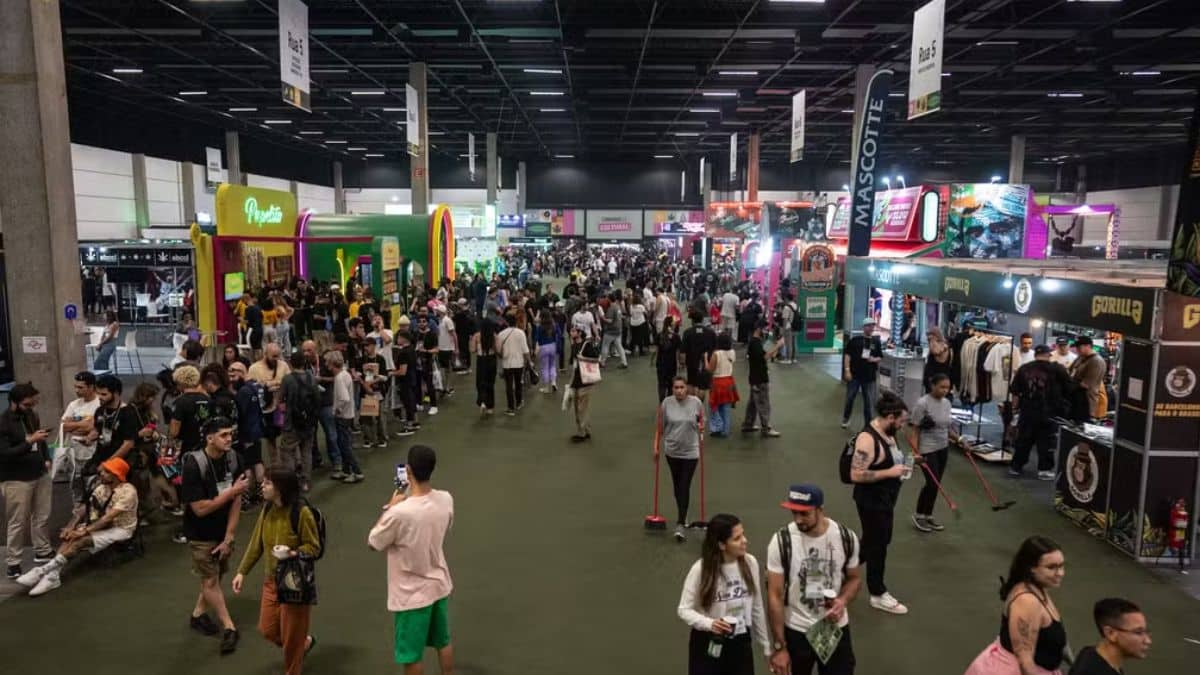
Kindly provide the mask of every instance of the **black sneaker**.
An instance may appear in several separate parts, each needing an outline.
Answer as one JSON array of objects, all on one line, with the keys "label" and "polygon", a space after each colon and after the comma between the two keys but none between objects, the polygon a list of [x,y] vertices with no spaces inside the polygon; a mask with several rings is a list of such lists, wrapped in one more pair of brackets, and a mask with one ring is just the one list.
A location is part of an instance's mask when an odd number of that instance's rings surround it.
[{"label": "black sneaker", "polygon": [[220,655],[226,655],[235,651],[237,647],[239,639],[239,632],[235,629],[227,629],[222,632],[220,644]]},{"label": "black sneaker", "polygon": [[218,634],[220,630],[217,624],[207,614],[203,614],[198,617],[194,616],[190,617],[190,627],[206,636],[213,636]]},{"label": "black sneaker", "polygon": [[23,574],[23,570],[19,564],[17,565],[8,565],[6,575],[8,579],[15,579],[19,577]]}]

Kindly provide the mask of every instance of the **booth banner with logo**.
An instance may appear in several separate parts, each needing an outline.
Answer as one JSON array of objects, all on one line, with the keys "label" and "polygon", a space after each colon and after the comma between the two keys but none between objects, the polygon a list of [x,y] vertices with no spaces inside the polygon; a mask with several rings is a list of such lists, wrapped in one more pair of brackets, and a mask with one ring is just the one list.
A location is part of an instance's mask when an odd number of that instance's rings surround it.
[{"label": "booth banner with logo", "polygon": [[910,120],[940,110],[941,94],[945,0],[932,0],[915,12],[914,17],[910,63],[907,119]]},{"label": "booth banner with logo", "polygon": [[736,180],[737,168],[737,152],[738,134],[735,132],[730,135],[729,158],[729,179],[731,183]]},{"label": "booth banner with logo", "polygon": [[311,111],[309,60],[309,52],[308,7],[300,0],[278,0],[278,20],[280,51],[280,72],[283,100],[289,104],[307,111]]},{"label": "booth banner with logo", "polygon": [[652,210],[645,213],[645,236],[680,236],[698,234],[702,235],[705,231],[704,212],[692,210],[669,211],[665,210]]},{"label": "booth banner with logo", "polygon": [[420,112],[420,98],[416,89],[410,84],[405,84],[406,112],[406,139],[410,156],[420,154],[420,129],[421,125]]},{"label": "booth banner with logo", "polygon": [[1200,446],[1200,346],[1192,345],[1160,344],[1159,349],[1150,447],[1155,451],[1172,450],[1196,452]]},{"label": "booth banner with logo", "polygon": [[805,290],[827,290],[833,287],[836,254],[830,246],[822,244],[813,244],[805,247],[800,255],[800,287]]},{"label": "booth banner with logo", "polygon": [[929,299],[939,299],[942,294],[942,269],[934,267],[882,260],[860,259],[856,258],[847,260],[846,281],[861,287],[871,287],[896,290]]},{"label": "booth banner with logo", "polygon": [[223,183],[218,189],[215,201],[216,232],[220,236],[295,237],[297,222],[297,207],[295,195],[288,192]]},{"label": "booth banner with logo", "polygon": [[191,267],[193,260],[192,249],[115,248],[106,246],[102,247],[92,246],[80,246],[80,265],[86,267]]},{"label": "booth banner with logo", "polygon": [[802,160],[804,152],[806,91],[802,90],[793,96],[792,103],[792,120],[791,135],[790,162],[794,163]]},{"label": "booth banner with logo", "polygon": [[524,214],[525,223],[545,222],[550,224],[550,236],[583,236],[583,219],[580,211],[573,209],[529,209]]},{"label": "booth banner with logo", "polygon": [[641,240],[643,228],[643,212],[639,210],[595,210],[589,209],[586,213],[586,237],[590,240],[609,240],[613,239],[628,240]]},{"label": "booth banner with logo", "polygon": [[[876,192],[873,212],[870,221],[871,239],[876,240],[908,240],[912,215],[922,191],[920,186],[901,189],[892,189]],[[851,199],[844,197],[838,200],[832,224],[829,229],[829,237],[844,238],[848,236],[850,224]]]},{"label": "booth banner with logo", "polygon": [[1030,198],[1028,185],[992,184],[956,184],[952,186],[946,236],[948,244],[947,257],[958,257],[984,259],[1032,257],[1025,247],[1025,230]]},{"label": "booth banner with logo", "polygon": [[869,82],[863,101],[863,108],[859,127],[857,152],[853,163],[851,184],[852,196],[847,254],[855,256],[867,256],[870,251],[874,209],[876,198],[876,178],[877,164],[882,153],[885,112],[893,71],[885,68],[875,72]]},{"label": "booth banner with logo", "polygon": [[1056,485],[1055,507],[1064,515],[1099,536],[1104,536],[1107,529],[1108,497],[1113,447],[1103,442],[1098,442],[1069,428],[1062,428],[1058,464],[1061,469]]},{"label": "booth banner with logo", "polygon": [[1187,160],[1180,186],[1169,260],[1167,286],[1168,290],[1191,296],[1200,296],[1200,92],[1198,92],[1190,127]]}]

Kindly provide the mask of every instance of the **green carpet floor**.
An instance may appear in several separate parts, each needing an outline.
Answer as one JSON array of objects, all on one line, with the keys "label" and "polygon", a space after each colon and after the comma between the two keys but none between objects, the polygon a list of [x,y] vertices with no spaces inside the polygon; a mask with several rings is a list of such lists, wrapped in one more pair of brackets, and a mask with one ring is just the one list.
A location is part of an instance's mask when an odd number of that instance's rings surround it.
[{"label": "green carpet floor", "polygon": [[[473,404],[473,377],[457,379],[458,392],[418,435],[363,454],[367,481],[354,487],[332,483],[319,474],[312,497],[329,518],[329,552],[318,568],[321,598],[314,612],[314,630],[321,642],[308,661],[308,672],[333,674],[398,672],[391,658],[391,619],[386,610],[384,558],[366,547],[365,536],[390,492],[392,467],[411,441],[431,444],[441,455],[434,483],[454,493],[457,511],[447,550],[456,589],[450,607],[459,674],[534,675],[680,674],[686,672],[687,629],[675,616],[682,578],[699,551],[699,534],[680,546],[665,533],[647,533],[641,524],[650,507],[652,426],[656,401],[652,368],[643,356],[627,372],[610,368],[593,397],[594,439],[585,445],[570,445],[571,418],[559,410],[559,398],[533,393],[520,417],[479,420]],[[948,530],[940,535],[919,535],[906,522],[916,496],[916,483],[905,487],[889,561],[888,585],[912,612],[903,618],[880,614],[860,596],[850,610],[860,674],[960,674],[972,657],[995,636],[999,621],[998,581],[1022,537],[1038,532],[1056,538],[1065,548],[1069,571],[1057,599],[1075,648],[1095,640],[1089,611],[1095,599],[1109,595],[1127,596],[1146,608],[1155,640],[1149,661],[1128,668],[1134,674],[1195,673],[1200,647],[1184,638],[1200,638],[1200,604],[1072,525],[989,467],[991,479],[1019,504],[1003,513],[992,513],[967,463],[951,461],[945,483],[961,503],[962,517],[956,520],[937,506]],[[261,567],[244,594],[229,601],[244,636],[237,654],[219,658],[216,641],[188,631],[186,619],[196,593],[186,548],[169,543],[167,526],[154,529],[147,557],[113,569],[70,569],[62,588],[39,600],[18,596],[0,603],[0,658],[6,672],[169,673],[278,673],[280,655],[254,631]],[[837,425],[842,388],[813,361],[790,366],[772,366],[774,412],[782,439],[752,437],[710,440],[707,449],[708,512],[735,512],[746,522],[752,550],[763,562],[768,536],[789,519],[777,505],[790,482],[813,481],[826,487],[828,516],[859,530],[848,489],[837,482],[835,458],[846,435]],[[738,364],[738,382],[745,388],[744,364]]]}]

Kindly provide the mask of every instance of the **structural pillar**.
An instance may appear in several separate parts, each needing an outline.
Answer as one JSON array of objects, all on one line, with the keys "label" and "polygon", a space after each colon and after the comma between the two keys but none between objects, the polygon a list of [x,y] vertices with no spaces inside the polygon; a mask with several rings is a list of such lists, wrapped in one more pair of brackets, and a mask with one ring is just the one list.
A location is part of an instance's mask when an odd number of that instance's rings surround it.
[{"label": "structural pillar", "polygon": [[187,224],[194,222],[196,210],[195,197],[195,169],[196,165],[191,162],[179,162],[180,171],[181,217],[180,222]]},{"label": "structural pillar", "polygon": [[750,136],[748,141],[747,158],[747,197],[746,201],[753,202],[758,201],[759,168],[760,154],[760,141],[761,137],[759,132],[755,131]]},{"label": "structural pillar", "polygon": [[704,210],[706,214],[711,202],[711,198],[713,175],[713,167],[712,162],[706,160],[703,164],[699,179],[700,185],[700,191]]},{"label": "structural pillar", "polygon": [[81,289],[68,112],[59,3],[40,0],[7,0],[0,3],[0,148],[4,148],[5,161],[0,162],[0,222],[8,255],[4,260],[14,370],[17,381],[31,381],[42,396],[38,411],[44,426],[50,426],[73,396],[72,377],[84,367],[84,322],[64,319],[66,305],[80,306]]},{"label": "structural pillar", "polygon": [[135,221],[138,235],[141,235],[142,231],[149,226],[149,207],[145,155],[140,153],[131,154],[135,215]]},{"label": "structural pillar", "polygon": [[427,76],[426,64],[422,62],[411,62],[409,66],[409,84],[416,90],[417,98],[419,127],[417,140],[419,148],[415,155],[410,155],[411,191],[412,213],[416,215],[429,213],[430,199],[429,164],[430,151],[428,133]]},{"label": "structural pillar", "polygon": [[225,153],[226,151],[227,178],[228,184],[246,185],[246,178],[242,171],[240,163],[240,151],[239,136],[236,131],[226,131],[225,136],[226,142]]},{"label": "structural pillar", "polygon": [[1011,137],[1010,151],[1010,159],[1008,175],[1008,184],[1019,184],[1024,182],[1023,174],[1025,161],[1026,149],[1026,137],[1021,134],[1016,134]]},{"label": "structural pillar", "polygon": [[525,213],[527,201],[527,190],[526,163],[523,161],[519,161],[517,169],[517,182],[516,186],[517,194],[517,214],[520,215]]},{"label": "structural pillar", "polygon": [[[341,161],[334,161],[332,166],[334,195],[334,204],[335,214],[345,214],[347,211],[344,185],[343,178],[343,167]],[[413,213],[418,213],[414,208]]]},{"label": "structural pillar", "polygon": [[498,199],[499,179],[498,142],[498,135],[494,132],[487,132],[486,137],[486,204],[496,205]]}]

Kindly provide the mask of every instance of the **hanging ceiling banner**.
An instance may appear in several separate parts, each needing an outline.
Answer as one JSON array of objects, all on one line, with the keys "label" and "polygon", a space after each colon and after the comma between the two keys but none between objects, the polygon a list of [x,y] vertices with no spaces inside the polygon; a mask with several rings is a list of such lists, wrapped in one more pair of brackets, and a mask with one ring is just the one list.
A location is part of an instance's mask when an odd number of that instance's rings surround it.
[{"label": "hanging ceiling banner", "polygon": [[416,89],[410,84],[405,84],[406,102],[406,137],[409,155],[417,155],[420,151],[420,129],[421,125],[419,96]]},{"label": "hanging ceiling banner", "polygon": [[802,90],[793,96],[792,103],[792,117],[790,162],[794,163],[802,160],[803,156],[805,129],[806,90]]},{"label": "hanging ceiling banner", "polygon": [[211,183],[217,183],[222,182],[222,175],[223,169],[221,151],[217,148],[205,147],[206,159],[206,182]]},{"label": "hanging ceiling banner", "polygon": [[309,54],[308,7],[300,0],[279,0],[278,11],[280,54],[280,72],[283,101],[311,113]]},{"label": "hanging ceiling banner", "polygon": [[882,135],[884,127],[884,115],[893,71],[886,69],[876,71],[869,82],[860,117],[857,154],[853,164],[851,212],[847,254],[857,256],[868,256],[870,251],[874,209],[877,162],[882,152]]},{"label": "hanging ceiling banner", "polygon": [[469,168],[470,180],[475,181],[476,165],[475,142],[474,133],[468,132],[468,146]]},{"label": "hanging ceiling banner", "polygon": [[1171,291],[1193,297],[1200,296],[1200,95],[1198,95],[1190,126],[1187,160],[1180,185],[1168,267],[1167,288]]},{"label": "hanging ceiling banner", "polygon": [[736,179],[737,161],[737,138],[738,134],[736,132],[730,135],[730,145],[729,178],[731,182]]},{"label": "hanging ceiling banner", "polygon": [[704,197],[704,192],[706,183],[705,176],[705,157],[701,155],[699,162],[699,175],[698,186],[702,197]]},{"label": "hanging ceiling banner", "polygon": [[941,94],[945,0],[932,0],[915,12],[910,61],[907,120],[913,119],[940,110]]}]

